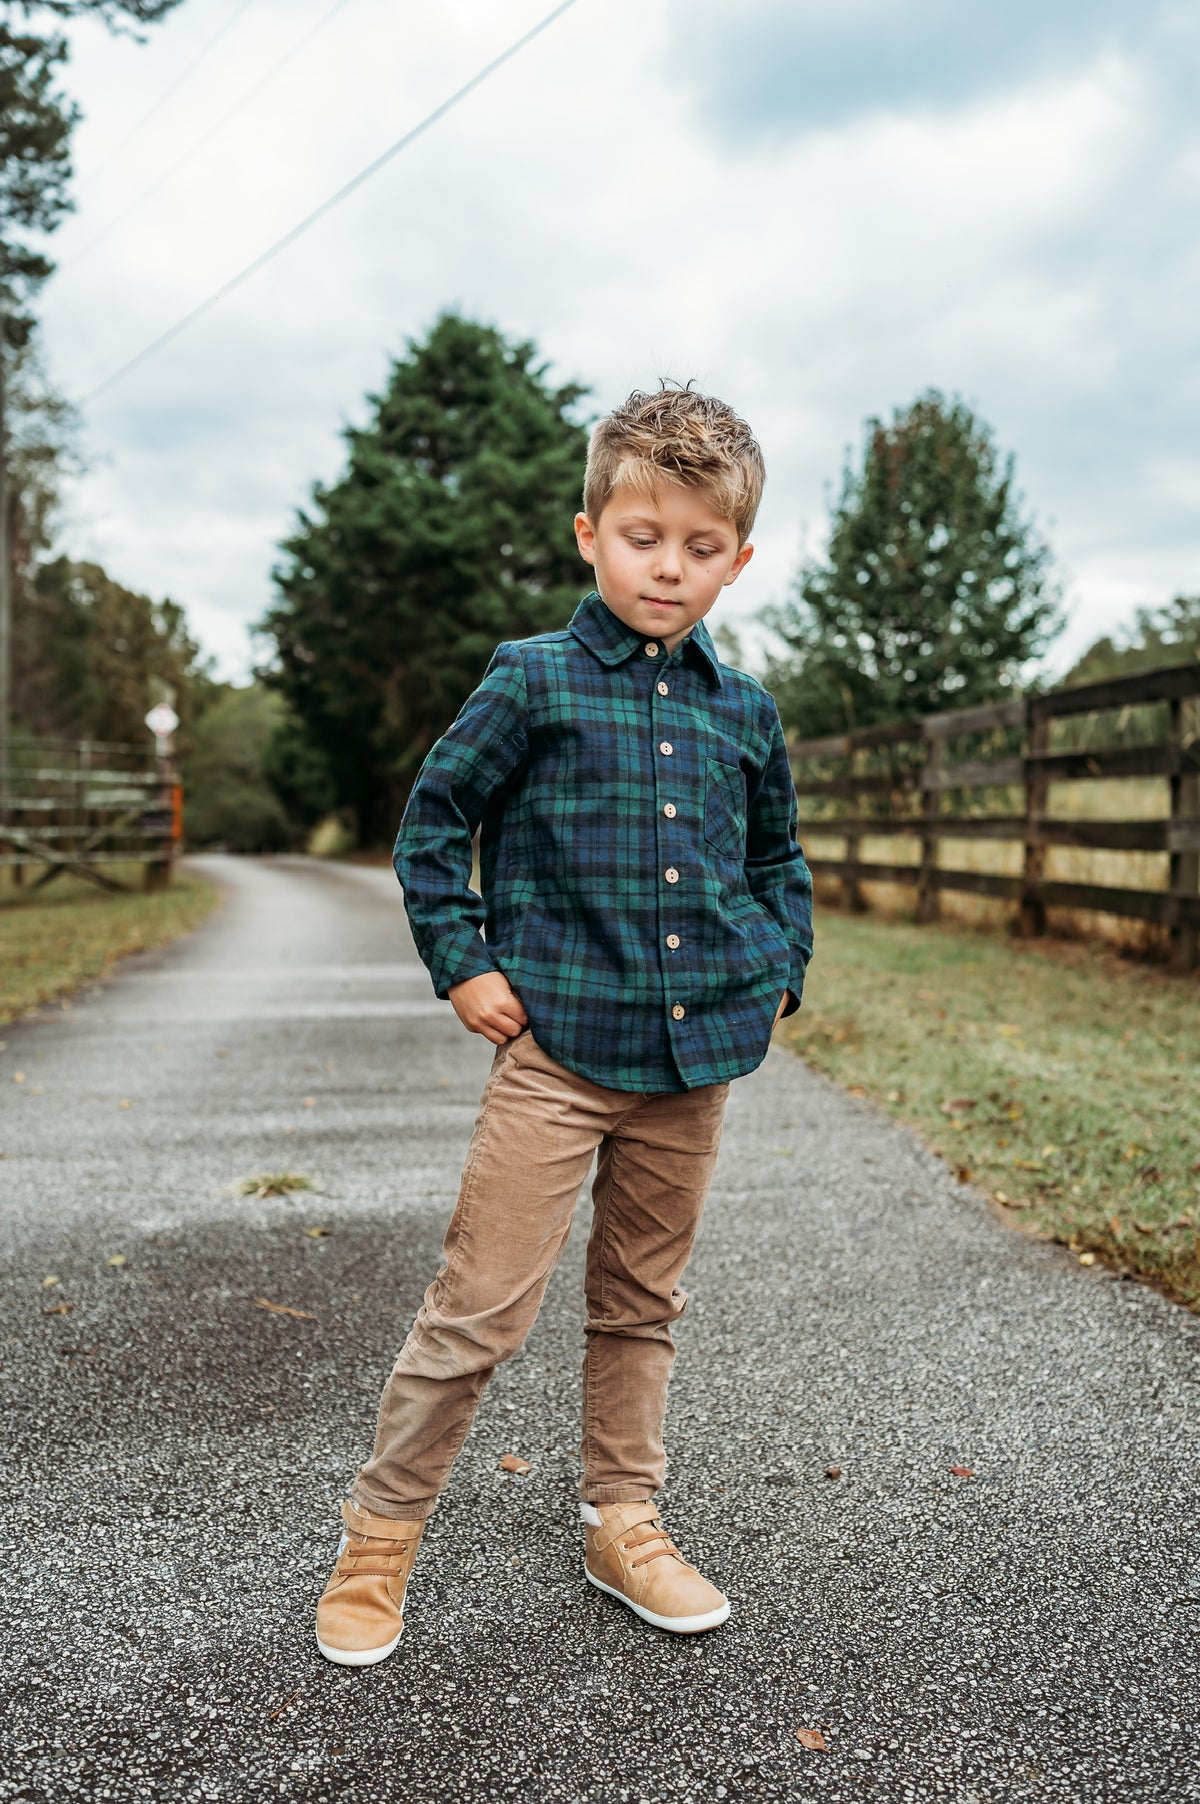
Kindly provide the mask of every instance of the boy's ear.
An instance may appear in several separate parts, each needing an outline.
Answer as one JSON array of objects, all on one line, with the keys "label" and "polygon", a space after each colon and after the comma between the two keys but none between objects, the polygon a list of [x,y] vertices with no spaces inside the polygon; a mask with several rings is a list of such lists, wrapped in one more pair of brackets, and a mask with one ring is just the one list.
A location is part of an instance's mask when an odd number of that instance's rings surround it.
[{"label": "boy's ear", "polygon": [[595,532],[588,515],[581,511],[575,515],[574,527],[578,548],[581,556],[587,563],[595,565]]},{"label": "boy's ear", "polygon": [[748,541],[738,552],[724,581],[724,586],[728,586],[739,576],[754,554],[754,545]]}]

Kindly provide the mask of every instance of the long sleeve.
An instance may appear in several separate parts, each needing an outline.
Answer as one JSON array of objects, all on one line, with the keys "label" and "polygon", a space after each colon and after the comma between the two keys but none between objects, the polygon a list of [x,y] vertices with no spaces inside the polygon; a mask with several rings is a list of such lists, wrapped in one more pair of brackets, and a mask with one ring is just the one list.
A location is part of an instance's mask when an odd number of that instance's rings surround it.
[{"label": "long sleeve", "polygon": [[510,782],[523,765],[527,752],[525,675],[518,648],[510,642],[499,645],[481,683],[465,703],[456,720],[430,751],[414,785],[397,837],[393,860],[416,945],[439,997],[445,998],[451,987],[497,967],[481,934],[485,913],[483,899],[470,888],[473,836],[490,801]]},{"label": "long sleeve", "polygon": [[811,874],[795,836],[798,819],[798,805],[783,730],[776,711],[770,746],[762,782],[748,806],[745,872],[751,893],[775,918],[787,938],[791,959],[788,987],[791,994],[784,1014],[792,1014],[800,1005],[806,968],[813,951]]}]

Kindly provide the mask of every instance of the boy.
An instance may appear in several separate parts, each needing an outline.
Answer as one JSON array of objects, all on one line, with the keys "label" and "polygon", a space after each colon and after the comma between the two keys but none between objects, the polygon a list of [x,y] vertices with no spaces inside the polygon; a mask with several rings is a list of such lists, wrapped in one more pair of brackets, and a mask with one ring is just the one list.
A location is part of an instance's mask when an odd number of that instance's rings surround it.
[{"label": "boy", "polygon": [[[482,682],[424,764],[400,828],[394,859],[415,941],[436,987],[468,1028],[496,1045],[440,1266],[382,1396],[374,1451],[341,1511],[346,1531],[317,1615],[318,1647],[334,1663],[368,1666],[388,1656],[401,1636],[404,1592],[423,1531],[496,1363],[518,1352],[533,1323],[593,1156],[599,1154],[585,1284],[587,1306],[581,1489],[586,1579],[660,1629],[693,1634],[724,1622],[730,1603],[676,1549],[653,1503],[665,1474],[662,1426],[686,1265],[715,1163],[729,1081],[762,1063],[775,1021],[798,1007],[811,943],[811,879],[794,835],[797,803],[775,703],[755,680],[720,664],[702,619],[752,557],[749,535],[765,478],[760,448],[727,405],[683,388],[633,395],[592,432],[576,539],[597,580],[566,629],[499,646]],[[469,888],[475,830],[479,828],[482,899]]]}]

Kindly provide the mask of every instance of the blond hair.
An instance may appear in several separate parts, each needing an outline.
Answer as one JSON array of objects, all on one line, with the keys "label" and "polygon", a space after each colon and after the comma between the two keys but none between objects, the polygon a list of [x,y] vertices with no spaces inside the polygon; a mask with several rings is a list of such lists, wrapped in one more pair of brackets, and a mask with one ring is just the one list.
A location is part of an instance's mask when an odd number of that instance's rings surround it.
[{"label": "blond hair", "polygon": [[748,539],[766,480],[762,451],[746,423],[725,403],[691,389],[662,383],[656,393],[632,392],[626,401],[597,423],[590,437],[583,496],[584,510],[594,526],[619,483],[630,483],[657,501],[657,483],[662,480],[706,491],[717,511],[735,525],[740,546]]}]

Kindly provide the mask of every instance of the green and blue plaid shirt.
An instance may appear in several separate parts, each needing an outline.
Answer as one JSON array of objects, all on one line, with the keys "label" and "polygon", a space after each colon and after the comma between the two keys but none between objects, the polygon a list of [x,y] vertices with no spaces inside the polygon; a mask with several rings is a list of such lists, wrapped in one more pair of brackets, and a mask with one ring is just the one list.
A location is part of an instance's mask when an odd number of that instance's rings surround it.
[{"label": "green and blue plaid shirt", "polygon": [[[621,623],[595,592],[584,599],[567,629],[500,645],[480,685],[430,753],[419,775],[399,830],[394,859],[414,937],[438,995],[484,971],[502,970],[520,998],[537,1042],[562,1065],[606,1087],[633,1092],[671,1092],[726,1081],[756,1068],[767,1052],[775,1010],[789,989],[788,1013],[798,1006],[812,943],[810,874],[794,835],[798,809],[782,730],[772,697],[751,677],[721,664],[702,621],[673,652]],[[473,833],[479,827],[482,898],[470,888]]]}]

